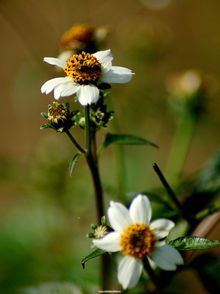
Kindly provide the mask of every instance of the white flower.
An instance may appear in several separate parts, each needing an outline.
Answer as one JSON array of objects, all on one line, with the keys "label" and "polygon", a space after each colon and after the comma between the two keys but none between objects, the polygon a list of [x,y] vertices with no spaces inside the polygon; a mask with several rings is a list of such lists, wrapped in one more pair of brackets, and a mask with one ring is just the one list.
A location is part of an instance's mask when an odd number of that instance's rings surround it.
[{"label": "white flower", "polygon": [[112,62],[113,58],[110,50],[104,50],[106,51],[101,51],[91,54],[83,52],[79,54],[75,54],[66,61],[61,58],[44,57],[44,61],[48,63],[62,68],[65,72],[67,76],[65,77],[60,77],[49,80],[42,85],[41,92],[48,94],[54,90],[54,98],[57,100],[63,97],[75,95],[80,103],[85,106],[85,105],[95,103],[99,98],[99,90],[97,86],[98,82],[115,83],[126,83],[130,81],[133,74],[131,70],[127,68],[118,66],[112,66]]},{"label": "white flower", "polygon": [[62,61],[67,62],[69,58],[73,55],[73,51],[71,50],[64,50],[66,51],[62,51],[58,56],[57,59],[64,60]]},{"label": "white flower", "polygon": [[183,264],[183,260],[179,252],[174,248],[164,243],[164,239],[169,233],[174,226],[173,222],[167,219],[158,219],[150,222],[152,212],[150,202],[146,196],[139,194],[131,203],[129,210],[126,207],[120,203],[111,201],[108,211],[108,216],[110,224],[114,231],[109,233],[101,239],[94,239],[93,244],[99,248],[111,252],[121,251],[125,255],[119,263],[118,272],[118,280],[124,289],[134,287],[137,283],[143,269],[142,259],[148,258],[150,262],[152,261],[159,267],[164,270],[176,270],[176,265]]}]

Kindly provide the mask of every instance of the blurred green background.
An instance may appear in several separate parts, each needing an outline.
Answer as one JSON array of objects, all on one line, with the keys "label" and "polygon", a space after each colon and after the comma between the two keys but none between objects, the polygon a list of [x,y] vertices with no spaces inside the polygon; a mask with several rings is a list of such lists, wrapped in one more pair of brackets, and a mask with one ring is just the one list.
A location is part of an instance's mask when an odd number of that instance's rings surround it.
[{"label": "blurred green background", "polygon": [[[90,230],[89,225],[96,220],[92,185],[89,172],[84,160],[80,159],[71,178],[68,173],[68,164],[75,151],[66,136],[48,130],[40,131],[39,127],[44,122],[40,114],[52,100],[52,96],[45,96],[40,93],[40,86],[48,79],[54,77],[54,69],[43,63],[43,56],[57,56],[59,52],[59,40],[64,31],[74,24],[87,23],[97,26],[106,26],[111,30],[104,49],[111,48],[114,58],[114,64],[131,68],[135,73],[133,81],[126,85],[114,85],[109,98],[120,132],[138,135],[150,140],[161,146],[158,150],[148,147],[124,147],[126,192],[134,192],[148,190],[160,184],[152,168],[153,162],[157,162],[163,170],[166,164],[174,128],[174,123],[167,104],[166,80],[169,76],[192,68],[203,72],[209,79],[209,98],[206,102],[206,108],[197,126],[185,166],[184,172],[186,176],[197,171],[219,146],[220,105],[219,101],[220,57],[220,2],[216,0],[154,0],[105,0],[83,0],[79,1],[73,0],[0,0],[0,36],[1,40],[0,69],[1,97],[2,104],[0,118],[1,134],[0,157],[0,210],[1,214],[0,227],[0,294],[24,293],[22,289],[46,282],[71,282],[82,288],[85,293],[95,293],[95,287],[98,277],[97,266],[98,260],[89,263],[83,271],[79,261],[90,252],[90,241],[84,237]],[[100,165],[106,203],[111,199],[117,199],[118,179],[115,149],[111,147],[105,151],[101,159]],[[74,130],[76,137],[83,143],[83,131]],[[198,293],[207,293],[198,283]],[[100,131],[99,137],[100,143],[105,131]],[[112,123],[109,130],[113,130]]]}]

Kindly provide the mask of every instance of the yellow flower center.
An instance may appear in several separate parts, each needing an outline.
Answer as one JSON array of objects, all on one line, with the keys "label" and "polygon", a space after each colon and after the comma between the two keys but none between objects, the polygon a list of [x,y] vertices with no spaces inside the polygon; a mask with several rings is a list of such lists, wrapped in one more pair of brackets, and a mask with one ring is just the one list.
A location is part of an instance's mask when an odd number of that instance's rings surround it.
[{"label": "yellow flower center", "polygon": [[147,224],[131,224],[126,228],[121,236],[120,244],[121,252],[125,255],[131,256],[138,259],[143,259],[152,252],[154,247],[155,241],[155,237],[152,231]]},{"label": "yellow flower center", "polygon": [[64,70],[69,77],[73,78],[74,82],[83,84],[84,83],[89,83],[96,82],[101,75],[101,65],[97,59],[92,55],[88,53],[83,52],[80,54],[76,54],[71,57],[67,62],[66,66]]},{"label": "yellow flower center", "polygon": [[69,108],[63,104],[62,104],[58,102],[53,102],[53,105],[50,106],[48,110],[48,119],[51,123],[52,124],[57,124],[61,122],[63,122],[68,119],[69,115],[70,115]]}]

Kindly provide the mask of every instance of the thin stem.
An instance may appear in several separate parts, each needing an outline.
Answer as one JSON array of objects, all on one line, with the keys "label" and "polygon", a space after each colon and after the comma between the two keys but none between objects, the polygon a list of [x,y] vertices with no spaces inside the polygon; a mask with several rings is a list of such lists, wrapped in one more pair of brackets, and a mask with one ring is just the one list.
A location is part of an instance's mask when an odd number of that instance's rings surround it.
[{"label": "thin stem", "polygon": [[86,152],[78,143],[69,131],[68,129],[67,131],[65,131],[68,136],[69,137],[71,141],[74,145],[80,152],[85,154]]},{"label": "thin stem", "polygon": [[86,129],[85,127],[86,131],[86,141],[87,153],[91,155],[92,151],[92,137],[91,133],[90,118],[90,107],[88,104],[85,108],[85,123]]},{"label": "thin stem", "polygon": [[103,194],[102,189],[99,172],[97,164],[95,163],[91,157],[87,155],[86,159],[87,159],[88,166],[89,166],[93,181],[93,183],[95,191],[96,200],[97,216],[97,223],[99,224],[101,219],[104,214],[103,201]]},{"label": "thin stem", "polygon": [[[94,131],[91,127],[90,120],[90,108],[88,104],[85,108],[85,115],[86,137],[86,147],[87,145],[86,159],[92,176],[95,193],[96,203],[97,219],[97,223],[99,224],[104,213],[103,193],[101,181],[99,172],[97,155],[95,129]],[[108,256],[104,255],[102,255],[101,260],[100,277],[101,275],[101,286],[103,290],[106,289],[108,280]]]},{"label": "thin stem", "polygon": [[161,293],[160,288],[160,282],[157,276],[151,266],[147,258],[146,257],[143,261],[144,268],[147,273],[152,281],[155,287],[155,292],[154,292],[155,294],[158,293],[158,294]]},{"label": "thin stem", "polygon": [[94,142],[95,138],[95,136],[91,129],[90,120],[90,108],[88,104],[85,108],[85,112],[86,132],[86,144],[87,148],[86,159],[92,176],[95,193],[96,198],[97,216],[97,222],[100,223],[100,221],[104,213],[103,194],[101,182],[99,173],[98,164],[96,153],[96,147],[95,149],[94,147],[92,151],[92,147],[96,146],[96,143]]},{"label": "thin stem", "polygon": [[165,188],[168,194],[171,199],[175,204],[179,211],[182,212],[182,206],[173,190],[172,189],[165,178],[160,169],[156,163],[155,164],[154,162],[153,167],[159,178],[161,182]]}]

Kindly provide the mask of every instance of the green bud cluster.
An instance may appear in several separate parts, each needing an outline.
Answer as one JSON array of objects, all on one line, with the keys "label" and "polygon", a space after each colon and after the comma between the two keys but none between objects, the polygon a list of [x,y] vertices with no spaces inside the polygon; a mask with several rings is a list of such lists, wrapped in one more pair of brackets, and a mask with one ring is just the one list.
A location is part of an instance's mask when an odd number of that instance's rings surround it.
[{"label": "green bud cluster", "polygon": [[85,236],[88,238],[97,239],[104,237],[107,233],[108,234],[110,230],[110,228],[107,224],[107,221],[105,216],[103,216],[101,220],[101,225],[92,224],[91,223],[90,228],[94,231],[89,233]]}]

